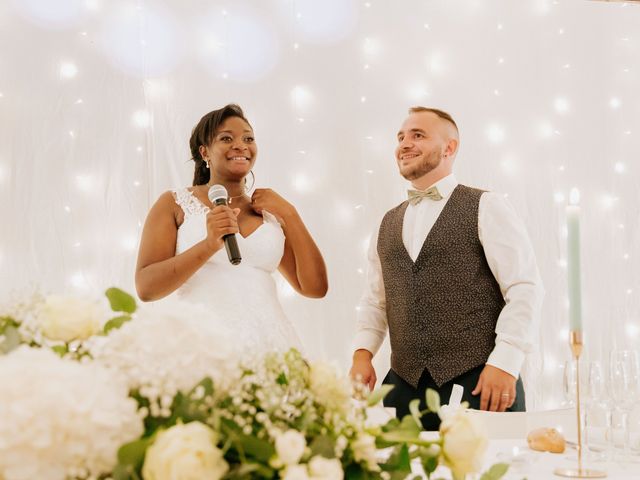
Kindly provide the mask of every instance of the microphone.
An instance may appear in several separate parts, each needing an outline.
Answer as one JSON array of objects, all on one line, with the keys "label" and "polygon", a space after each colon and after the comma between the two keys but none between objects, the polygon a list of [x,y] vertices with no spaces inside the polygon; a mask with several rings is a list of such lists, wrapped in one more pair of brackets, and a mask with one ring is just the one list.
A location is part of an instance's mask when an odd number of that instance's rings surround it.
[{"label": "microphone", "polygon": [[[225,234],[223,239],[230,263],[234,265],[237,265],[241,263],[241,257],[235,234]],[[227,205],[228,192],[223,185],[216,184],[216,185],[211,186],[208,192],[208,197],[212,204],[217,206],[222,205]]]}]

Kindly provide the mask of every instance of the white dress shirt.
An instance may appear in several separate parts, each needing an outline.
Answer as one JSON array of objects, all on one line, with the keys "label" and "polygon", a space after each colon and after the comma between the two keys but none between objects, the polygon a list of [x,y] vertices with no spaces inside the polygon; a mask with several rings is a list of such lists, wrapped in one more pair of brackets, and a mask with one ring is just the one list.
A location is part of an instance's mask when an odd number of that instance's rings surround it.
[{"label": "white dress shirt", "polygon": [[[485,192],[480,198],[478,214],[478,234],[490,269],[498,283],[506,304],[499,315],[496,327],[496,344],[487,363],[518,377],[526,353],[533,350],[534,330],[538,323],[544,291],[532,246],[525,227],[508,201],[500,194]],[[354,343],[355,349],[365,349],[376,355],[388,331],[384,285],[380,261],[377,250],[378,226],[372,236],[368,254],[367,287],[357,309],[357,331]],[[453,174],[442,179],[435,184],[444,199],[437,201],[426,198],[416,205],[408,205],[404,216],[402,236],[404,245],[412,259],[416,260],[430,231],[458,183]]]}]

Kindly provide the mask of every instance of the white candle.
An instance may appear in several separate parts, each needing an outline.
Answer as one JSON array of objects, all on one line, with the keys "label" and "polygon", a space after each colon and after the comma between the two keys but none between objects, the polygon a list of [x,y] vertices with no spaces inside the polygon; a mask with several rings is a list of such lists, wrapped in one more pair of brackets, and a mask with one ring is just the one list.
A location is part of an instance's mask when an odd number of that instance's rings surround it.
[{"label": "white candle", "polygon": [[567,238],[567,261],[568,283],[569,305],[569,323],[571,331],[582,331],[582,325],[581,277],[580,264],[580,228],[579,219],[580,215],[579,198],[579,191],[574,188],[570,194],[569,204],[566,208]]}]

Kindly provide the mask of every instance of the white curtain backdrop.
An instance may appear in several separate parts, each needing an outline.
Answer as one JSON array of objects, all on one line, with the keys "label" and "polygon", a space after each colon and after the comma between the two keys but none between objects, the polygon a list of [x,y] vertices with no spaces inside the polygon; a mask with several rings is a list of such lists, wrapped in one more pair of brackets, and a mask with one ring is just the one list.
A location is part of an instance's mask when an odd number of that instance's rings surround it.
[{"label": "white curtain backdrop", "polygon": [[[403,200],[405,184],[396,171],[393,152],[396,132],[410,105],[436,106],[450,112],[460,125],[462,142],[455,171],[460,182],[505,193],[525,221],[535,249],[547,292],[543,311],[538,354],[529,358],[526,375],[530,405],[542,409],[562,403],[562,364],[569,358],[567,309],[565,208],[571,187],[581,190],[583,285],[586,360],[605,360],[612,347],[638,348],[640,328],[640,4],[568,0],[322,0],[188,1],[150,0],[2,0],[0,12],[0,297],[36,286],[46,291],[99,292],[114,284],[132,292],[137,243],[148,208],[164,190],[191,184],[188,141],[191,129],[203,114],[233,101],[242,105],[254,127],[260,152],[256,169],[257,187],[273,187],[296,206],[318,242],[328,264],[331,290],[324,300],[303,300],[278,278],[284,307],[297,325],[310,353],[349,366],[356,305],[365,283],[365,251],[371,231],[385,211]],[[388,347],[377,358],[380,377],[388,364]]]}]

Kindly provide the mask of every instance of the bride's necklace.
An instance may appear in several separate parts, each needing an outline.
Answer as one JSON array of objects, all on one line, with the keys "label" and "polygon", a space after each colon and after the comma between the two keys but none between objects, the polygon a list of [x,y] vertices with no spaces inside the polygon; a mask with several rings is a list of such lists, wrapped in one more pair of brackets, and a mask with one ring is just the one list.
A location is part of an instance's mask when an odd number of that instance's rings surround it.
[{"label": "bride's necklace", "polygon": [[228,199],[228,204],[230,205],[232,204],[234,199],[240,198],[246,196],[246,194],[244,193],[241,194],[236,196],[230,197]]}]

